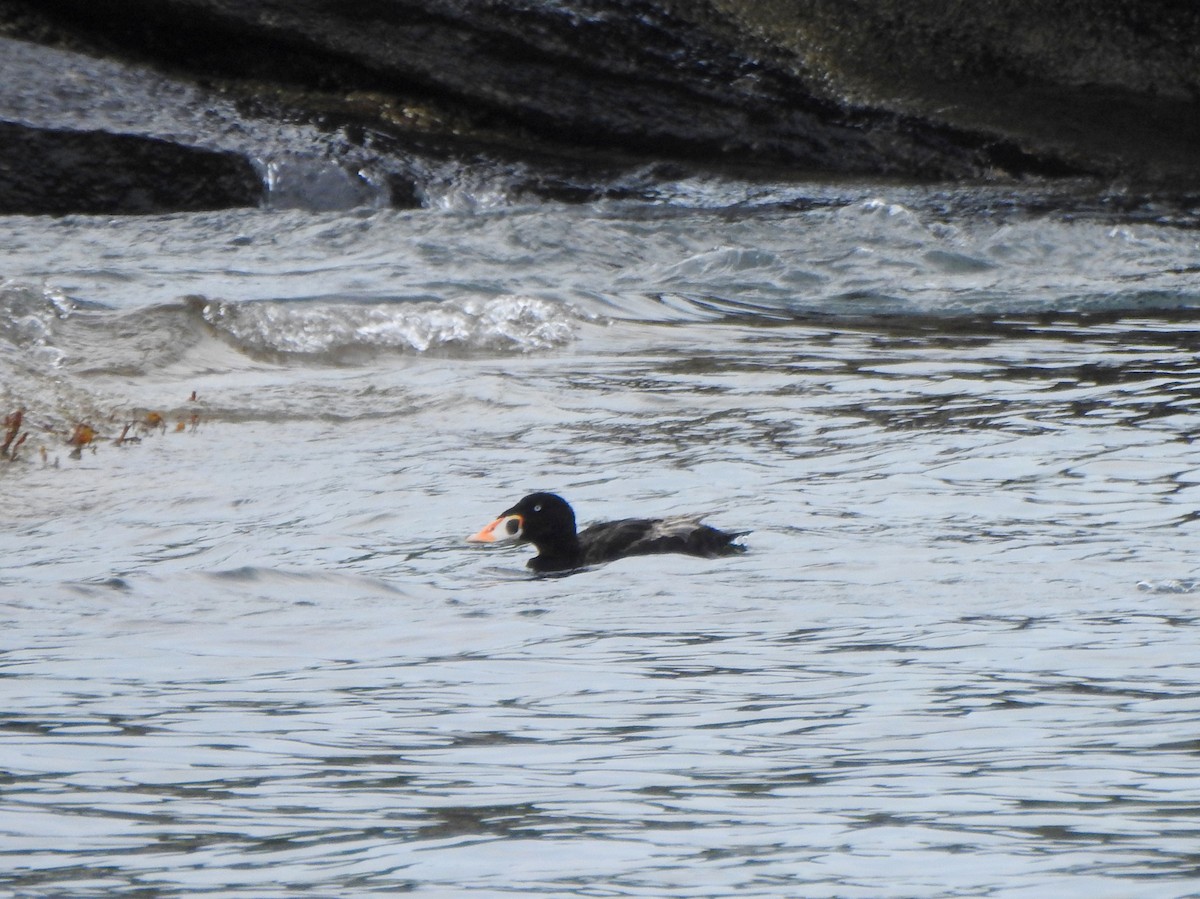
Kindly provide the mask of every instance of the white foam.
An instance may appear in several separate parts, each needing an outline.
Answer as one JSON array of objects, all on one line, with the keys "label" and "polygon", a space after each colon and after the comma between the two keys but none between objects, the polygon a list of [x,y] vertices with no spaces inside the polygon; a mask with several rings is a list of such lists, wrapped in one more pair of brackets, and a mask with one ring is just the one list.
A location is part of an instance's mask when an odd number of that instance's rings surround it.
[{"label": "white foam", "polygon": [[563,345],[573,339],[578,317],[569,307],[529,296],[507,295],[461,301],[372,303],[259,301],[238,303],[208,302],[200,310],[206,322],[250,351],[311,355],[336,353],[357,349],[425,352],[445,348],[472,350],[529,352]]}]

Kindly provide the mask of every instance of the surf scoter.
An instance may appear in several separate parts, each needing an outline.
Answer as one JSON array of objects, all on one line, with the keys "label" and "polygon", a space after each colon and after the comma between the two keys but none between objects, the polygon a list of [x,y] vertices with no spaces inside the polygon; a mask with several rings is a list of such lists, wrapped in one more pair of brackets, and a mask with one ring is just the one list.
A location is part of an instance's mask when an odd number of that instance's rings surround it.
[{"label": "surf scoter", "polygon": [[530,542],[540,553],[526,564],[536,572],[559,572],[602,563],[630,556],[665,553],[681,553],[708,558],[744,552],[746,547],[732,542],[745,533],[728,533],[700,523],[701,516],[678,516],[660,519],[625,519],[592,525],[577,533],[574,512],[567,502],[555,494],[540,492],[526,496],[477,533],[467,538],[469,542],[486,543]]}]

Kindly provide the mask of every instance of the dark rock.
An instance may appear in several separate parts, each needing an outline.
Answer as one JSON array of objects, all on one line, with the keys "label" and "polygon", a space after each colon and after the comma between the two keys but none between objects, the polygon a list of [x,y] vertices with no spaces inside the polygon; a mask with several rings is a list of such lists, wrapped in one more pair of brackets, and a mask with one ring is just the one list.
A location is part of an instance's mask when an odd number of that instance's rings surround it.
[{"label": "dark rock", "polygon": [[664,161],[785,178],[827,173],[952,179],[1092,174],[1167,186],[1200,185],[1200,8],[1190,0],[1007,0],[975,5],[935,0],[888,0],[864,5],[833,0],[225,0],[0,0],[0,30],[12,35],[152,66],[240,102],[260,118],[301,121],[350,137],[362,151],[350,162],[342,149],[290,147],[294,154],[330,152],[348,174],[346,197],[355,196],[354,173],[374,160],[396,203],[413,204],[423,191],[422,179],[440,164],[474,165],[484,158],[530,172],[522,191],[567,200],[622,194],[620,173]]},{"label": "dark rock", "polygon": [[1058,157],[1066,164],[1114,176],[1167,185],[1179,180],[1200,184],[1200,4],[1187,0],[994,0],[984,3],[952,3],[945,0],[882,0],[865,4],[829,0],[713,0],[747,31],[755,31],[818,68],[837,94],[963,131],[992,134],[1037,155]]},{"label": "dark rock", "polygon": [[256,205],[263,200],[262,179],[247,160],[234,154],[214,152],[152,139],[94,131],[88,132],[53,131],[0,122],[0,214],[136,214],[199,210]]},{"label": "dark rock", "polygon": [[[71,36],[199,78],[236,79],[248,89],[272,84],[345,96],[366,91],[416,99],[437,111],[436,118],[460,122],[476,138],[605,151],[646,160],[663,158],[782,167],[793,171],[973,178],[999,169],[1016,174],[1075,171],[1052,154],[1033,153],[1001,136],[955,128],[896,111],[853,104],[820,90],[821,74],[807,70],[791,50],[768,44],[705,5],[644,0],[578,0],[554,4],[466,0],[119,0],[38,0],[37,11]],[[333,125],[339,113],[325,100],[322,115]],[[395,131],[396,122],[378,121],[376,127]]]}]

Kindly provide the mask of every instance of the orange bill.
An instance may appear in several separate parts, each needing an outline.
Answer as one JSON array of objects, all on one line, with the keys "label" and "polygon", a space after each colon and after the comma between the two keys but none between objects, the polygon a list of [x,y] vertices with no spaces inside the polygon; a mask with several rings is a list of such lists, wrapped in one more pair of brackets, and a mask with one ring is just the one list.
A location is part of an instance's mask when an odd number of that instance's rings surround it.
[{"label": "orange bill", "polygon": [[467,538],[467,542],[480,543],[497,543],[510,542],[520,538],[523,528],[523,518],[519,515],[509,515],[498,518],[476,533]]}]

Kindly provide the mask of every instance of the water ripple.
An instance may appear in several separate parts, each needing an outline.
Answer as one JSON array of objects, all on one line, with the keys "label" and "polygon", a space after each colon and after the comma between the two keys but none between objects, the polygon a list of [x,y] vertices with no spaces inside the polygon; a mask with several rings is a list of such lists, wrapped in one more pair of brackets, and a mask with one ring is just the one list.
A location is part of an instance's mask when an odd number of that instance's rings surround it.
[{"label": "water ripple", "polygon": [[[934,221],[910,203],[862,203],[812,211],[849,245],[790,255],[797,221],[583,215],[574,230],[534,217],[255,219],[252,239],[210,251],[249,274],[223,278],[179,248],[211,240],[216,220],[43,224],[42,239],[112,251],[95,293],[124,297],[107,309],[72,307],[60,318],[40,289],[8,288],[4,302],[34,316],[40,328],[2,339],[13,372],[0,397],[29,401],[30,453],[4,465],[0,746],[0,888],[23,896],[388,894],[601,896],[1159,895],[1194,893],[1198,708],[1196,566],[1188,554],[1200,488],[1195,331],[1187,314],[932,316],[852,319],[780,308],[778,298],[859,289],[952,302],[1025,264],[1062,300],[1067,280],[1104,280],[1061,255],[1068,240],[1127,250],[1108,271],[1190,291],[1192,235]],[[214,338],[178,298],[161,304],[152,280],[249,308],[294,286],[301,319],[315,292],[354,303],[412,294],[422,264],[445,282],[437,295],[455,309],[480,296],[534,296],[551,318],[573,307],[571,340],[527,352],[379,352],[368,361],[250,353]],[[748,535],[749,553],[728,559],[634,558],[557,579],[529,578],[526,547],[490,550],[462,539],[522,494],[543,487],[566,493],[584,522],[636,514],[702,513]],[[196,426],[116,436],[147,410],[197,416]],[[61,425],[86,414],[100,436],[73,460]],[[50,368],[20,353],[40,342],[66,354]],[[127,281],[109,280],[131,246],[140,260]],[[538,260],[549,260],[526,279],[499,276]],[[307,268],[278,254],[311,248]],[[142,307],[127,299],[131,283],[147,286]],[[445,260],[465,260],[455,282]]]}]

